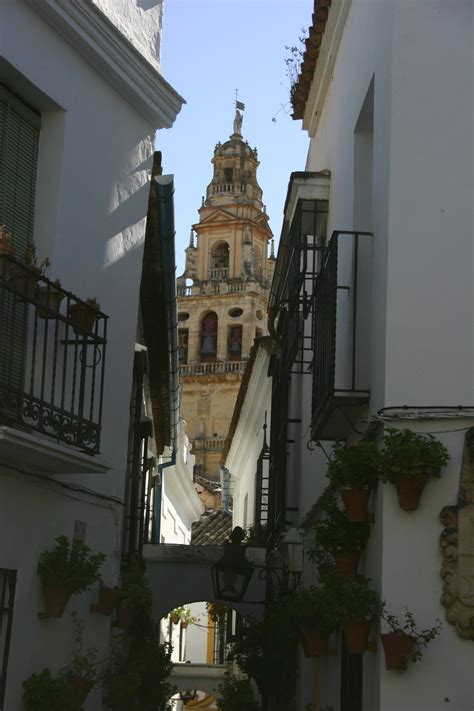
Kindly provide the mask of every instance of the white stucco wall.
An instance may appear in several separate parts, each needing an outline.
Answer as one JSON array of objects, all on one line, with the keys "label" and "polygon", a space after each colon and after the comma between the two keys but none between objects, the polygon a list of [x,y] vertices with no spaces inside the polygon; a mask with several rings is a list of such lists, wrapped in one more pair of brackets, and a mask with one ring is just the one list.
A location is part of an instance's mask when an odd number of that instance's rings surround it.
[{"label": "white stucco wall", "polygon": [[93,0],[94,3],[125,36],[145,58],[149,62],[158,69],[160,68],[160,55],[162,30],[163,0]]},{"label": "white stucco wall", "polygon": [[[264,434],[263,426],[266,412],[268,425],[270,421],[271,385],[271,379],[267,377],[269,354],[261,345],[256,356],[239,420],[225,464],[231,474],[231,493],[233,497],[233,526],[239,525],[247,528],[254,523],[255,507],[256,462],[263,446]],[[270,440],[270,427],[268,426],[267,433],[267,444]]]}]

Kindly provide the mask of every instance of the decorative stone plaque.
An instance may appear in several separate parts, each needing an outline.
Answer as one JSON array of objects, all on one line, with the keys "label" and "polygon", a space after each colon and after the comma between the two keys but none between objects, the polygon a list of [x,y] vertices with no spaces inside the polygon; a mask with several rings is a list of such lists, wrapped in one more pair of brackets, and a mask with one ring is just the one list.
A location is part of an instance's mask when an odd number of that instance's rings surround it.
[{"label": "decorative stone plaque", "polygon": [[439,518],[445,527],[439,540],[444,558],[441,569],[441,577],[444,582],[441,600],[446,609],[447,620],[455,626],[460,636],[466,639],[474,639],[474,427],[467,431],[464,444],[457,505],[443,507]]}]

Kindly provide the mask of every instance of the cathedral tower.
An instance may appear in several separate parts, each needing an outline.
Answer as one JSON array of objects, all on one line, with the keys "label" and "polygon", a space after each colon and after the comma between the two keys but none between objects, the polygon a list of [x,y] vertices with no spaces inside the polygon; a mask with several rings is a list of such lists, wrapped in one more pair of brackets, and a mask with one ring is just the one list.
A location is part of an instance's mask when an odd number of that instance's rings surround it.
[{"label": "cathedral tower", "polygon": [[228,431],[239,387],[254,338],[266,334],[266,310],[275,261],[273,254],[268,255],[268,245],[272,237],[256,174],[259,163],[256,149],[251,148],[241,135],[242,115],[237,109],[234,121],[234,130],[228,141],[215,147],[213,159],[213,176],[199,210],[199,222],[192,226],[189,246],[186,250],[185,273],[177,279],[179,332],[179,350],[182,394],[181,399],[181,413],[187,423],[187,432],[193,446],[198,474],[214,479],[219,478],[219,460]]}]

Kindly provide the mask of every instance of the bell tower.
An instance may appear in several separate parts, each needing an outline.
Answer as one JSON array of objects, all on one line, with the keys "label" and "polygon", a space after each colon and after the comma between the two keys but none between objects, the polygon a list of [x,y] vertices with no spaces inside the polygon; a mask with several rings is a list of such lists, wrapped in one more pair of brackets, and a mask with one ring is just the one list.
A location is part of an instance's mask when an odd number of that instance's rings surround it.
[{"label": "bell tower", "polygon": [[216,145],[212,160],[213,176],[199,210],[199,221],[192,226],[189,244],[186,250],[185,271],[177,281],[179,330],[178,335],[182,393],[181,412],[187,423],[187,433],[193,444],[197,473],[212,479],[219,478],[219,460],[229,428],[239,388],[255,337],[267,335],[266,311],[275,262],[272,235],[257,178],[258,154],[242,137],[242,113],[236,109],[232,133],[228,141]]}]

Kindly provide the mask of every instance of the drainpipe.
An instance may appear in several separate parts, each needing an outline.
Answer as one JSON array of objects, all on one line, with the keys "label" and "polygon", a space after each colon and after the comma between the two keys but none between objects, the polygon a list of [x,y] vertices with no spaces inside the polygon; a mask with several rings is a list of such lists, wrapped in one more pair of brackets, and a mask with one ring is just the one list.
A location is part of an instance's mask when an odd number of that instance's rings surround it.
[{"label": "drainpipe", "polygon": [[155,543],[160,543],[161,535],[161,511],[163,491],[164,469],[176,465],[177,443],[177,433],[179,414],[179,369],[177,335],[177,304],[175,270],[175,246],[174,205],[173,201],[174,187],[172,175],[154,176],[161,235],[164,304],[167,313],[169,385],[169,402],[171,441],[171,455],[169,461],[158,464],[158,481],[155,488]]},{"label": "drainpipe", "polygon": [[229,514],[231,513],[229,508],[230,504],[230,483],[231,475],[229,470],[225,467],[221,466],[220,469],[220,481],[222,493],[222,501],[223,509],[225,513]]}]

